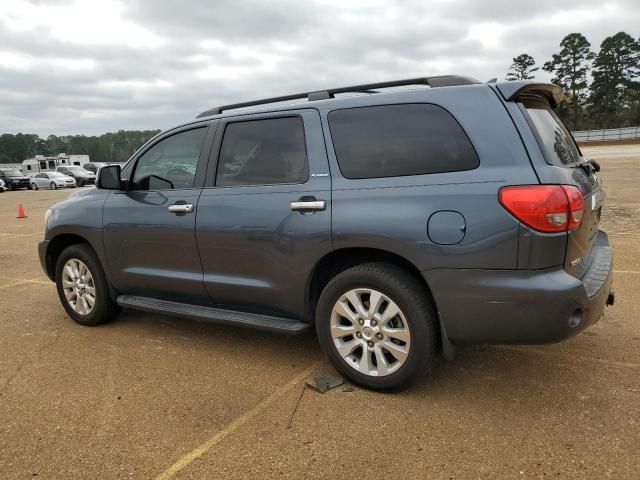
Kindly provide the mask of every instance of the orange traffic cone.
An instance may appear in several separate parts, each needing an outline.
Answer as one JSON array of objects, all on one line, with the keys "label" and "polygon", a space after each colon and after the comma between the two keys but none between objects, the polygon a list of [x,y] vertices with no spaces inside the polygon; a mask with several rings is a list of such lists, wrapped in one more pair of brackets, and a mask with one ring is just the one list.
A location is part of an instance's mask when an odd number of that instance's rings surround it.
[{"label": "orange traffic cone", "polygon": [[20,219],[27,218],[24,208],[22,204],[19,204],[18,209],[18,214],[16,218]]}]

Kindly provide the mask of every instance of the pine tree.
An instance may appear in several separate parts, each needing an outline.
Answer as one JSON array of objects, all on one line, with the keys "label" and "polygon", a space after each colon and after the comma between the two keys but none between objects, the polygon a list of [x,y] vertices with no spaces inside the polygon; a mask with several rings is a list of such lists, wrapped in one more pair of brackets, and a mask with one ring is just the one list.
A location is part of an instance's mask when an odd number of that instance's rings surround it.
[{"label": "pine tree", "polygon": [[[571,104],[571,114],[568,122],[572,130],[577,129],[579,114],[582,110],[586,99],[587,75],[592,61],[595,55],[590,49],[591,45],[581,33],[571,33],[564,37],[560,44],[561,51],[552,55],[552,59],[544,64],[543,69],[555,75],[551,81],[564,89],[566,102]],[[558,110],[561,116],[568,117],[567,106]]]},{"label": "pine tree", "polygon": [[513,62],[505,78],[509,81],[535,79],[533,72],[538,71],[540,67],[534,67],[535,61],[533,57],[525,53],[513,58]]},{"label": "pine tree", "polygon": [[625,32],[620,32],[604,39],[594,63],[593,81],[591,85],[591,92],[589,110],[596,119],[599,127],[609,128],[617,126],[629,125],[636,120],[640,96],[640,46],[640,40],[636,40]]}]

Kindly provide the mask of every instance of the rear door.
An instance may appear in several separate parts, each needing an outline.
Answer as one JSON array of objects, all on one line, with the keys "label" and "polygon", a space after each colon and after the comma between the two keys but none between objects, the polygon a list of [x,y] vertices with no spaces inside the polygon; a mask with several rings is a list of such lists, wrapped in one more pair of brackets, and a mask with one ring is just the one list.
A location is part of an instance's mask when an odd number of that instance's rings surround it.
[{"label": "rear door", "polygon": [[525,95],[520,100],[520,106],[542,152],[545,161],[534,165],[541,183],[574,185],[580,188],[584,196],[584,211],[580,227],[568,234],[565,261],[565,270],[580,279],[591,263],[591,253],[599,231],[599,223],[604,196],[601,180],[595,170],[584,158],[569,131],[549,105],[548,101],[543,97],[535,95]]},{"label": "rear door", "polygon": [[119,292],[178,301],[203,301],[208,298],[202,284],[203,273],[196,243],[195,230],[196,210],[204,179],[211,138],[209,131],[215,127],[203,124],[187,127],[167,133],[145,148],[131,166],[127,166],[123,175],[128,176],[128,190],[111,192],[105,203],[103,215],[103,239],[113,284]]},{"label": "rear door", "polygon": [[247,115],[220,120],[212,151],[206,186],[200,198],[197,215],[197,242],[204,270],[204,286],[215,303],[228,306],[280,312],[300,318],[304,313],[304,302],[308,279],[317,261],[331,250],[331,181],[319,115],[316,110],[307,110]]}]

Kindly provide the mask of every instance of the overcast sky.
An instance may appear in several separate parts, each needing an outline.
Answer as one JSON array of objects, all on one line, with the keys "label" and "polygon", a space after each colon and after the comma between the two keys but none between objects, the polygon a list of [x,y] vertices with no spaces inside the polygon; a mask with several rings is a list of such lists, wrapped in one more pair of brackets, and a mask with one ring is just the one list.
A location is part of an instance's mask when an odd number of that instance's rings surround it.
[{"label": "overcast sky", "polygon": [[[120,129],[163,129],[194,118],[198,113],[215,105],[315,89],[426,75],[454,73],[473,76],[484,81],[504,76],[514,56],[523,52],[531,53],[540,65],[556,51],[563,36],[571,32],[582,32],[596,48],[605,37],[623,30],[637,38],[640,33],[640,1],[542,0],[532,1],[484,0],[376,1],[246,0],[128,0],[124,1],[2,0],[0,7],[0,133],[75,134],[97,134]],[[538,78],[550,78],[543,72]]]}]

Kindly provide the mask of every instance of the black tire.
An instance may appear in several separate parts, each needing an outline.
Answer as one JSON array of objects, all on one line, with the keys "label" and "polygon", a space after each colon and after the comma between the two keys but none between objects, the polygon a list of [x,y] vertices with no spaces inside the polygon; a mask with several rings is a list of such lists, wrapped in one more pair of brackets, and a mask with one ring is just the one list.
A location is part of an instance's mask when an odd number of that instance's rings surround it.
[{"label": "black tire", "polygon": [[[432,366],[438,347],[440,335],[436,310],[425,286],[414,275],[402,268],[391,264],[381,263],[365,263],[351,268],[337,275],[327,284],[319,298],[316,313],[316,329],[320,345],[338,371],[345,377],[354,383],[370,389],[383,390],[397,390],[407,387],[420,373],[428,371]],[[354,288],[370,288],[379,291],[395,302],[404,314],[411,336],[411,343],[408,356],[404,363],[396,372],[383,376],[373,376],[362,373],[348,364],[338,352],[331,335],[330,319],[334,306],[341,296]]]},{"label": "black tire", "polygon": [[35,191],[38,190],[38,187],[36,183],[33,183],[29,186],[31,186],[31,190]]},{"label": "black tire", "polygon": [[56,189],[58,188],[56,183],[55,182],[51,182],[50,185],[50,189],[54,190],[58,190]]},{"label": "black tire", "polygon": [[77,186],[79,187],[83,187],[85,185],[83,181],[78,180],[77,182]]},{"label": "black tire", "polygon": [[[107,279],[96,255],[92,248],[86,243],[72,245],[63,250],[57,260],[56,264],[55,277],[58,295],[63,306],[68,315],[76,322],[81,325],[88,326],[95,326],[112,320],[120,312],[120,307],[111,298]],[[95,287],[95,303],[92,310],[87,315],[82,315],[76,312],[70,305],[65,296],[62,284],[62,276],[64,266],[69,259],[75,259],[79,260],[86,265],[93,278]]]}]

